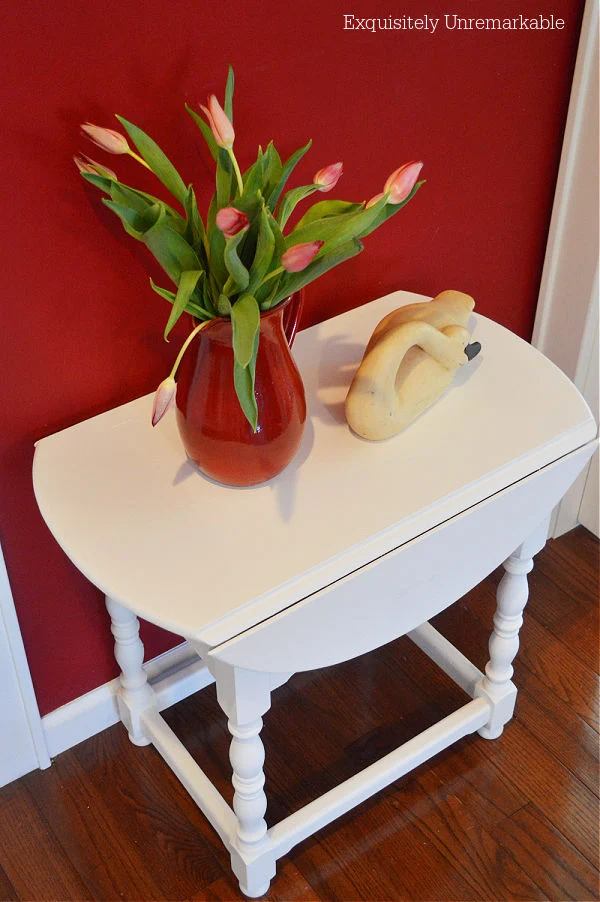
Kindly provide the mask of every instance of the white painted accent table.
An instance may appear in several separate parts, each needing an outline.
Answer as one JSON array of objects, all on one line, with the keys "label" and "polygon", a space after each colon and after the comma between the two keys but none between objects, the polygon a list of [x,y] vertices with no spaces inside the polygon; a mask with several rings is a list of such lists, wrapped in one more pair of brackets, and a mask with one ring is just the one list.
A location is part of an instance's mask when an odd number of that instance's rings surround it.
[{"label": "white painted accent table", "polygon": [[[173,415],[152,431],[150,395],[39,441],[35,455],[34,485],[43,518],[70,559],[106,594],[121,675],[120,713],[134,744],[153,743],[181,780],[226,844],[243,893],[256,898],[267,891],[278,858],[306,837],[463,736],[475,731],[489,739],[499,736],[514,710],[516,691],[511,678],[533,555],[544,546],[548,515],[595,450],[596,426],[585,403],[568,378],[531,346],[482,316],[474,316],[473,339],[482,342],[482,353],[460,371],[447,395],[402,434],[379,444],[358,439],[345,424],[342,402],[375,323],[393,308],[425,298],[400,291],[300,333],[293,350],[306,385],[309,418],[302,448],[288,469],[267,484],[249,489],[224,488],[201,476],[183,454]],[[467,704],[372,765],[270,828],[266,825],[261,718],[271,705],[271,691],[295,672],[335,664],[378,647],[406,633],[473,698]],[[142,669],[143,648],[138,636],[138,615],[187,638],[215,677],[219,702],[229,718],[234,797],[232,811],[160,716],[156,696]],[[500,585],[488,664],[484,675],[427,622],[505,561],[506,573]]]}]

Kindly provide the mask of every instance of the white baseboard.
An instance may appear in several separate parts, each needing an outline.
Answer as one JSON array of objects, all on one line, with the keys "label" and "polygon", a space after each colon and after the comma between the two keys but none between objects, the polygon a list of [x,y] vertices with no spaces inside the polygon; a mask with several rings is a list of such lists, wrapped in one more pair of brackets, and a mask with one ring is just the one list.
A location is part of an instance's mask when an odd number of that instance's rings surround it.
[{"label": "white baseboard", "polygon": [[[95,735],[119,721],[117,698],[119,683],[118,678],[58,708],[41,719],[49,754],[52,757]],[[157,696],[160,711],[215,681],[207,668],[185,641],[175,648],[170,650],[146,663],[144,667]]]}]

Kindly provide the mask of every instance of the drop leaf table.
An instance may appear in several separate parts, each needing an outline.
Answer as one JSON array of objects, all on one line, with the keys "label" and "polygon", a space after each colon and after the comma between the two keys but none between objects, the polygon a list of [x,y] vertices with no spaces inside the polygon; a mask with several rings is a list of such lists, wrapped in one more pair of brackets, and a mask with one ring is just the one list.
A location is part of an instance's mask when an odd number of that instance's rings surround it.
[{"label": "drop leaf table", "polygon": [[[344,420],[344,399],[367,341],[379,319],[398,306],[425,299],[406,292],[397,292],[299,333],[293,350],[308,393],[308,419],[301,451],[285,471],[269,482],[252,488],[227,488],[202,476],[184,456],[172,411],[154,431],[150,425],[152,396],[146,396],[38,441],[34,460],[34,486],[41,513],[60,546],[83,574],[105,593],[121,672],[120,714],[134,744],[153,743],[193,797],[230,851],[233,869],[245,894],[256,898],[267,891],[279,858],[296,844],[460,738],[475,731],[488,740],[498,737],[514,711],[516,689],[511,680],[533,557],[545,544],[549,514],[596,449],[596,426],[582,397],[567,378],[530,345],[483,316],[472,315],[473,339],[482,343],[480,356],[460,370],[447,394],[405,431],[384,442],[367,442],[352,433]],[[472,698],[467,704],[280,822],[267,827],[261,728],[274,689],[296,672],[333,665],[367,652],[406,634]],[[218,701],[228,717],[234,798],[232,810],[160,716],[166,697],[146,679],[138,615],[185,638],[216,683]],[[487,665],[483,674],[427,622],[471,589],[503,562],[506,572],[500,584]]]}]

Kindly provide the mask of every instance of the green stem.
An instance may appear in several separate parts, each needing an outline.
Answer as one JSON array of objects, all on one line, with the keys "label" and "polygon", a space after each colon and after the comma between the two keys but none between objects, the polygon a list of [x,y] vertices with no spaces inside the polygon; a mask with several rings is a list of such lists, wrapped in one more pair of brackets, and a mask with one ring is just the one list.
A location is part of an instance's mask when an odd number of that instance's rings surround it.
[{"label": "green stem", "polygon": [[243,182],[241,172],[233,151],[233,148],[227,148],[236,176],[238,187],[239,195],[242,196],[243,194]]},{"label": "green stem", "polygon": [[264,278],[261,283],[261,287],[268,281],[284,272],[284,267],[280,266],[271,272],[266,276]]},{"label": "green stem", "polygon": [[134,150],[129,149],[128,153],[141,164],[147,168],[152,171],[151,168],[146,162],[143,158],[133,151]]},{"label": "green stem", "polygon": [[176,372],[184,354],[194,337],[206,326],[208,321],[204,321],[194,328],[185,341],[178,354],[170,374],[170,378],[174,378]]}]

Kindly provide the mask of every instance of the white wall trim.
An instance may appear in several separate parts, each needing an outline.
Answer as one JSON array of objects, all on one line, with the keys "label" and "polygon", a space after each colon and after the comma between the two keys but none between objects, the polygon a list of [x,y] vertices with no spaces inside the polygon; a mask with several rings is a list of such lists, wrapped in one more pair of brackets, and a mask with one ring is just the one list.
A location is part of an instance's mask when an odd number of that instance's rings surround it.
[{"label": "white wall trim", "polygon": [[[574,378],[598,266],[598,218],[597,214],[598,182],[598,0],[587,0],[585,9],[558,176],[532,341],[534,345],[556,362],[570,378]],[[560,324],[568,326],[567,335],[559,329]]]},{"label": "white wall trim", "polygon": [[[588,375],[594,362],[594,332],[598,323],[598,68],[598,0],[587,0],[584,15],[567,122],[532,341],[534,345],[554,362],[573,380],[590,404]],[[549,534],[557,536],[576,526],[587,475],[587,468],[558,506]],[[592,413],[598,420],[598,409]]]},{"label": "white wall trim", "polygon": [[[52,757],[99,733],[118,722],[117,696],[120,679],[116,678],[50,713],[41,719],[49,752]],[[147,662],[144,667],[156,693],[160,711],[215,681],[208,670],[188,644],[184,643]]]},{"label": "white wall trim", "polygon": [[2,697],[0,701],[0,714],[9,721],[2,724],[4,732],[0,757],[0,785],[4,785],[38,767],[45,768],[50,765],[50,760],[17,617],[3,554],[0,546],[0,653],[2,657],[0,672],[2,676]]}]

